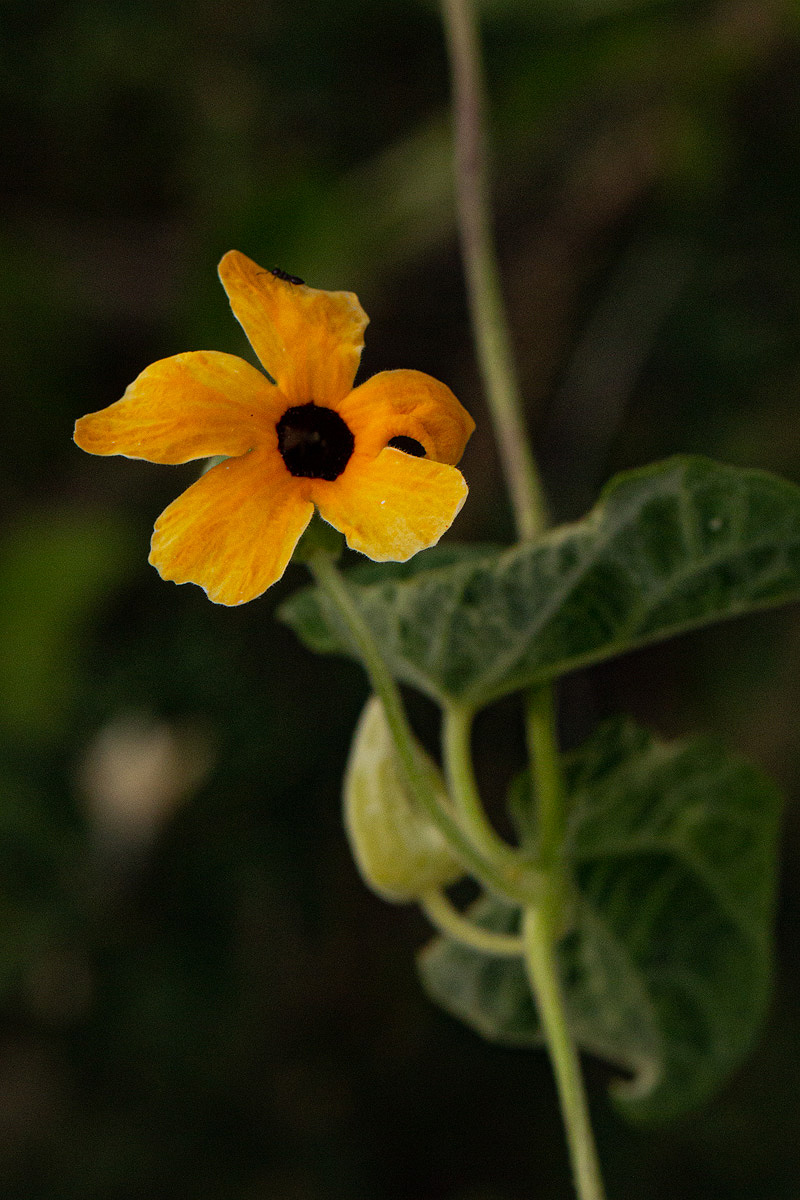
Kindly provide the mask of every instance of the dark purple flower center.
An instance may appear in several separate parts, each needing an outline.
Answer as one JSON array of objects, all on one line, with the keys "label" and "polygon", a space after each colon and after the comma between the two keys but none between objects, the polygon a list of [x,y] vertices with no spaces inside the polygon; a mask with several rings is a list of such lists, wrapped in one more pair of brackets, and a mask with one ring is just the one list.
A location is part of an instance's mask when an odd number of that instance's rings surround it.
[{"label": "dark purple flower center", "polygon": [[353,452],[355,443],[352,433],[342,418],[334,410],[311,403],[288,408],[277,425],[279,450],[290,473],[297,477],[316,478],[333,481],[342,474]]}]

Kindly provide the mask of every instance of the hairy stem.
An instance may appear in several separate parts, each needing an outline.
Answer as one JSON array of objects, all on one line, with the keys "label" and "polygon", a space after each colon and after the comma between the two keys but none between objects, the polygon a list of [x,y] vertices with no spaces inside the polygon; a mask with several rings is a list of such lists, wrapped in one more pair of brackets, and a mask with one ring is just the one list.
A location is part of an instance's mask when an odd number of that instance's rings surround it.
[{"label": "hairy stem", "polygon": [[480,368],[520,539],[533,539],[547,525],[547,507],[539,474],[527,437],[522,399],[514,366],[491,223],[485,128],[483,72],[475,19],[470,0],[441,0],[451,68],[455,135],[455,167],[458,220],[472,326]]},{"label": "hairy stem", "polygon": [[557,735],[554,691],[550,684],[531,689],[526,695],[526,736],[533,777],[536,789],[538,856],[541,867],[550,874],[560,874],[565,830],[565,788]]},{"label": "hairy stem", "polygon": [[[527,438],[520,390],[515,372],[491,227],[481,55],[472,0],[441,0],[451,66],[455,130],[456,183],[459,224],[472,323],[479,361],[520,539],[536,537],[547,525],[547,507],[537,467]],[[534,690],[527,699],[526,727],[537,796],[540,864],[544,893],[526,909],[523,924],[526,965],[557,1084],[579,1200],[602,1200],[603,1189],[576,1048],[570,1034],[557,974],[556,945],[564,920],[565,891],[562,861],[564,830],[564,789],[556,731],[552,688]]]},{"label": "hairy stem", "polygon": [[471,752],[472,710],[449,705],[444,710],[442,739],[444,767],[450,793],[464,827],[469,833],[474,843],[488,856],[498,860],[517,861],[517,854],[495,831],[487,817],[475,779]]},{"label": "hairy stem", "polygon": [[525,961],[554,1073],[572,1166],[576,1192],[580,1200],[604,1200],[604,1190],[578,1055],[567,1025],[563,998],[558,977],[555,951],[557,938],[548,904],[526,910],[523,919],[523,937],[525,945]]},{"label": "hairy stem", "polygon": [[422,895],[419,899],[420,906],[434,926],[449,937],[462,944],[489,954],[506,957],[522,957],[526,953],[521,935],[496,933],[476,925],[461,913],[451,902],[442,890],[432,889]]},{"label": "hairy stem", "polygon": [[566,898],[566,884],[563,862],[566,815],[566,790],[557,738],[555,703],[552,686],[531,690],[526,699],[526,729],[537,808],[537,845],[544,890],[541,904],[526,910],[523,919],[526,964],[556,1082],[577,1194],[580,1200],[603,1200],[603,1186],[577,1050],[567,1023],[564,1000],[558,977],[557,943],[563,929]]},{"label": "hairy stem", "polygon": [[334,561],[321,552],[310,556],[308,563],[316,582],[335,611],[366,671],[373,689],[383,703],[387,721],[410,789],[416,800],[438,828],[469,872],[487,888],[517,903],[530,902],[532,892],[525,889],[524,880],[484,853],[476,846],[451,813],[441,805],[419,764],[413,736],[397,684],[391,675],[373,635],[355,604],[345,581]]}]

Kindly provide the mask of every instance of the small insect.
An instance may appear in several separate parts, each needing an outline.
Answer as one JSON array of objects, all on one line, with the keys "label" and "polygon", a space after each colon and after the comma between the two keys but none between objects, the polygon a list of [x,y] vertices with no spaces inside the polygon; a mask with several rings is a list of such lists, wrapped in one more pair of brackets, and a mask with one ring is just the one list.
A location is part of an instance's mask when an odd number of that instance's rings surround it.
[{"label": "small insect", "polygon": [[294,285],[304,285],[305,281],[297,276],[294,276],[277,267],[271,269],[272,276]]}]

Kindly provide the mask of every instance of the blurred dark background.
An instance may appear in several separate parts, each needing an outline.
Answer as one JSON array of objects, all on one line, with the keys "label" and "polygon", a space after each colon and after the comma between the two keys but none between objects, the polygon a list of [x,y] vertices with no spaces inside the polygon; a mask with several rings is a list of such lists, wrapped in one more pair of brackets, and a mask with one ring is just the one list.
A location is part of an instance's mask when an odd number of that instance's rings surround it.
[{"label": "blurred dark background", "polygon": [[[571,1190],[551,1080],[544,1056],[492,1048],[433,1009],[419,991],[413,959],[428,930],[414,910],[389,907],[366,892],[349,858],[339,819],[339,779],[366,685],[354,665],[311,658],[272,617],[276,603],[305,580],[297,567],[267,596],[239,610],[212,606],[199,589],[162,583],[146,561],[152,521],[197,471],[83,456],[70,441],[74,418],[112,402],[151,360],[203,347],[250,355],[215,275],[216,262],[231,246],[324,287],[356,289],[371,319],[362,372],[416,366],[448,382],[479,421],[462,465],[473,491],[451,537],[508,540],[513,532],[472,354],[453,220],[445,55],[434,0],[174,0],[4,0],[0,3],[3,213],[0,253],[3,451],[0,491],[0,1188],[6,1200],[161,1200],[562,1200]],[[794,0],[489,0],[482,6],[492,107],[498,238],[530,420],[558,516],[580,516],[610,472],[683,450],[776,470],[800,483],[800,20]],[[624,708],[667,737],[701,729],[752,755],[787,792],[776,995],[765,1036],[742,1071],[704,1112],[664,1131],[624,1127],[605,1100],[605,1068],[589,1063],[591,1093],[611,1197],[621,1200],[794,1200],[800,1193],[800,823],[800,612],[787,609],[684,638],[568,680],[561,691],[565,742],[576,743],[602,717]],[[522,760],[516,708],[510,702],[479,724],[479,767],[489,780],[506,779]],[[414,719],[434,740],[434,714],[420,701]]]}]

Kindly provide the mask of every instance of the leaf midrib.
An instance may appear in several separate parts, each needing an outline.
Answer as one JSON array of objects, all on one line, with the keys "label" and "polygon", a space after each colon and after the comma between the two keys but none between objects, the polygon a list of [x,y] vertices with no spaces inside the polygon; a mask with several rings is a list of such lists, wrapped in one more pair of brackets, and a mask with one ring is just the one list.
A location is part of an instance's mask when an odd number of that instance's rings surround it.
[{"label": "leaf midrib", "polygon": [[[491,673],[486,673],[463,694],[464,701],[481,702],[488,695],[493,701],[516,689],[516,684],[504,683],[493,688],[486,688],[486,682],[503,675],[514,663],[524,658],[524,647],[532,642],[596,563],[617,536],[630,527],[632,514],[627,510],[622,519],[609,526],[607,532],[597,536],[598,528],[608,518],[606,509],[599,507],[581,522],[558,530],[544,540],[554,545],[578,526],[585,541],[591,538],[593,553],[576,566],[524,633],[516,636],[511,652],[493,660]],[[657,632],[636,640],[635,631],[671,591],[675,592],[688,581],[730,562],[742,553],[743,544],[740,539],[733,548],[729,542],[724,552],[709,556],[693,567],[670,575],[667,581],[653,587],[647,594],[647,603],[642,603],[617,637],[582,656],[561,660],[561,664],[573,662],[571,669],[607,658],[617,652],[626,652],[710,623],[709,615],[700,615],[696,619],[664,627]],[[768,598],[762,603],[744,600],[740,605],[733,604],[721,615],[710,614],[711,620],[723,620],[780,604],[781,596]],[[789,543],[777,543],[772,536],[748,544],[747,552],[768,548],[785,551]],[[552,671],[540,668],[540,679],[547,679],[566,672],[562,669]],[[631,570],[615,556],[612,561],[632,578]],[[800,533],[793,544],[800,545]],[[586,527],[591,518],[593,527]],[[687,496],[685,487],[679,490]],[[515,547],[511,553],[520,553]]]}]

